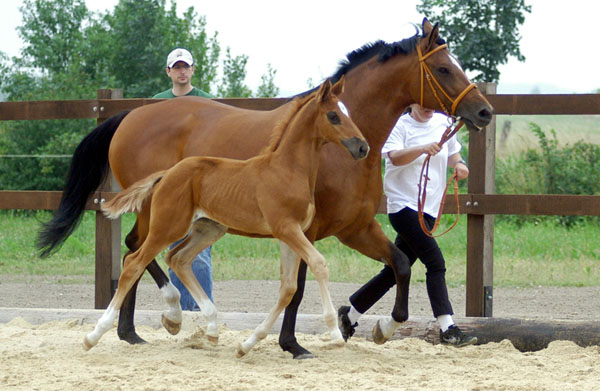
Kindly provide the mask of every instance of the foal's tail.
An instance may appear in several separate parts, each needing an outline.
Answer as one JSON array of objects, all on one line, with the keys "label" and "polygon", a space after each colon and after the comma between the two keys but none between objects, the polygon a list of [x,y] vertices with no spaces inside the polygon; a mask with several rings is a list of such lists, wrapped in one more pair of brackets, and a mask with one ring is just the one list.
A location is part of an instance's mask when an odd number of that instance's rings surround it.
[{"label": "foal's tail", "polygon": [[60,247],[77,226],[81,220],[88,198],[104,180],[109,170],[108,153],[111,141],[120,123],[130,111],[124,111],[106,120],[85,137],[76,149],[73,155],[59,207],[52,219],[43,225],[38,234],[37,245],[41,257],[47,257]]},{"label": "foal's tail", "polygon": [[135,183],[119,193],[116,197],[107,202],[102,204],[101,209],[108,218],[115,219],[127,212],[136,212],[140,210],[145,200],[152,194],[154,187],[162,178],[165,175],[166,169],[152,174],[145,178]]}]

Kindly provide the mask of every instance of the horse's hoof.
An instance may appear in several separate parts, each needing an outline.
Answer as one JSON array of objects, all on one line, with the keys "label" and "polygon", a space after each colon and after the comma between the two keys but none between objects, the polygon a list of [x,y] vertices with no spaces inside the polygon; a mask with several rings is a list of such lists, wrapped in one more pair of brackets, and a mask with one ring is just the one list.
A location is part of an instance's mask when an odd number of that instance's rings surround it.
[{"label": "horse's hoof", "polygon": [[297,359],[299,360],[303,359],[314,358],[314,356],[311,352],[304,348],[296,342],[295,337],[293,340],[286,343],[280,342],[280,345],[283,351],[287,351],[293,355],[293,359]]},{"label": "horse's hoof", "polygon": [[147,341],[143,340],[135,331],[131,333],[124,333],[118,334],[119,338],[124,341],[128,342],[128,343],[133,345],[138,344],[147,344]]},{"label": "horse's hoof", "polygon": [[379,320],[378,320],[375,325],[372,332],[373,341],[377,344],[384,344],[388,339],[383,333],[381,329]]},{"label": "horse's hoof", "polygon": [[178,334],[181,329],[181,322],[178,323],[173,321],[168,318],[163,314],[161,318],[161,321],[166,330],[172,335],[174,335]]},{"label": "horse's hoof", "polygon": [[331,338],[332,342],[330,343],[335,347],[344,347],[345,345],[345,340],[342,335],[341,331],[337,328],[332,332],[331,333]]},{"label": "horse's hoof", "polygon": [[238,343],[237,348],[236,357],[239,358],[240,358],[246,355],[247,352],[244,351],[241,343]]},{"label": "horse's hoof", "polygon": [[92,344],[89,340],[87,336],[86,336],[83,341],[83,349],[86,351],[88,351],[96,345],[94,344]]},{"label": "horse's hoof", "polygon": [[308,350],[306,353],[298,354],[299,355],[294,355],[293,359],[298,360],[311,359],[316,357],[310,352]]},{"label": "horse's hoof", "polygon": [[217,345],[219,337],[217,336],[215,336],[207,335],[207,340],[213,345]]},{"label": "horse's hoof", "polygon": [[335,340],[331,342],[331,345],[336,348],[343,348],[345,345],[346,344],[343,338],[340,337],[340,339]]}]

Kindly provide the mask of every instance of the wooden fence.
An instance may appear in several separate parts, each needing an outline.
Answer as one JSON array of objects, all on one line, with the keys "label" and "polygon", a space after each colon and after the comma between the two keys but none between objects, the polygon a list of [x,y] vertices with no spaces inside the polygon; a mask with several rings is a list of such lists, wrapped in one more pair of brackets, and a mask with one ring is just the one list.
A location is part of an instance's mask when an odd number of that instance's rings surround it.
[{"label": "wooden fence", "polygon": [[[494,195],[495,150],[496,128],[494,119],[490,125],[480,132],[469,132],[469,158],[470,174],[468,182],[468,194],[459,195],[461,213],[467,215],[467,249],[466,316],[492,316],[493,290],[493,243],[494,214],[532,215],[600,215],[600,196],[554,195]],[[98,90],[97,100],[54,101],[0,102],[0,120],[82,119],[93,118],[99,123],[125,109],[130,109],[157,102],[151,99],[122,99],[122,90]],[[107,181],[89,199],[86,208],[96,212],[95,308],[106,308],[114,292],[120,271],[121,257],[121,220],[108,220],[99,210],[99,204],[112,196],[117,189],[113,181]],[[600,94],[554,95],[495,95],[495,84],[486,83],[479,86],[494,107],[496,114],[523,115],[539,114],[594,115],[600,114]],[[0,191],[0,209],[14,209],[53,210],[57,208],[60,200],[61,192],[51,191]],[[252,109],[265,110],[276,108],[285,102],[284,98],[215,99],[230,105]],[[456,213],[456,206],[449,202],[443,213]],[[385,203],[383,199],[379,212],[385,212]]]}]

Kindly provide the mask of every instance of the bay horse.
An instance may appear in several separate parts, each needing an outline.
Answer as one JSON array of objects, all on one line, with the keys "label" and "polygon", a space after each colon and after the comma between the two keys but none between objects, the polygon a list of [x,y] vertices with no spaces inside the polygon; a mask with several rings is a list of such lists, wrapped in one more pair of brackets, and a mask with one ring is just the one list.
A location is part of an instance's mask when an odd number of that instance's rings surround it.
[{"label": "bay horse", "polygon": [[[181,238],[186,238],[166,254],[165,260],[192,294],[208,321],[206,335],[215,344],[218,339],[217,311],[192,272],[191,264],[197,254],[222,237],[229,229],[279,239],[281,246],[281,284],[278,300],[268,316],[245,342],[238,345],[237,356],[242,357],[259,341],[265,337],[281,312],[288,304],[296,290],[298,268],[301,258],[305,260],[318,281],[323,305],[323,313],[333,344],[343,346],[344,340],[338,326],[338,321],[328,288],[329,273],[324,258],[303,233],[310,226],[315,215],[314,189],[322,146],[328,141],[346,148],[355,160],[366,158],[369,148],[360,131],[347,115],[347,111],[337,97],[343,90],[343,78],[332,87],[329,80],[322,84],[319,90],[305,98],[292,101],[285,105],[288,116],[277,125],[270,142],[264,153],[244,161],[225,158],[198,156],[185,158],[167,170],[157,172],[129,186],[101,208],[108,217],[116,218],[126,212],[139,211],[143,207],[150,210],[149,227],[143,227],[147,233],[140,248],[126,257],[115,295],[95,328],[84,340],[84,348],[88,350],[96,345],[102,335],[111,328],[126,294],[140,277],[149,263],[163,250]],[[178,290],[168,282],[162,289],[172,308],[163,314],[163,325],[173,326],[172,333],[179,333],[182,314]]]},{"label": "bay horse", "polygon": [[[345,88],[340,97],[372,149],[366,160],[354,161],[333,146],[324,145],[315,190],[316,215],[311,226],[305,233],[311,242],[334,235],[344,244],[370,258],[390,265],[396,277],[396,300],[391,316],[398,322],[408,318],[408,290],[410,279],[410,266],[407,258],[386,236],[375,217],[382,195],[381,159],[380,150],[401,113],[411,103],[420,102],[423,106],[442,111],[452,106],[452,115],[460,116],[469,129],[484,127],[492,120],[493,109],[479,90],[472,88],[465,92],[472,85],[456,60],[447,49],[437,27],[424,18],[421,33],[394,43],[379,41],[367,44],[350,53],[331,78],[334,82],[345,75]],[[75,151],[60,205],[54,217],[40,232],[37,244],[44,256],[60,246],[75,228],[80,220],[88,198],[102,182],[110,166],[118,183],[124,188],[154,172],[166,169],[188,156],[215,156],[246,159],[256,155],[269,141],[269,131],[282,115],[282,108],[262,112],[239,109],[208,100],[179,98],[145,106],[111,117],[84,138]],[[311,353],[298,343],[294,334],[297,313],[303,293],[307,265],[302,261],[298,275],[298,289],[285,313],[279,340],[280,346],[297,358],[312,357]],[[145,342],[137,334],[133,323],[135,300],[135,286],[121,309],[118,329],[119,337],[131,343]],[[149,218],[142,209],[136,223],[126,238],[126,244],[131,252],[139,248],[144,232],[138,232],[139,222]],[[169,280],[156,262],[151,262],[147,269],[161,288]],[[431,73],[427,79],[424,74],[425,64]]]}]

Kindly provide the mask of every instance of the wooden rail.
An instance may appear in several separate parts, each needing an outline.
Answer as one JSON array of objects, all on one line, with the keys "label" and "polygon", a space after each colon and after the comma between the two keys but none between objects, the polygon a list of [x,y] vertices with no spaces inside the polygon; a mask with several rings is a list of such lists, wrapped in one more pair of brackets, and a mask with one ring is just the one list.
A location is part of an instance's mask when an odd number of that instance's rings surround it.
[{"label": "wooden rail", "polygon": [[[495,147],[495,120],[481,132],[469,132],[469,155],[470,174],[467,193],[459,196],[461,212],[467,215],[467,316],[492,316],[493,288],[493,218],[497,214],[540,215],[600,215],[600,196],[552,195],[494,195]],[[98,90],[98,99],[69,101],[0,102],[0,120],[80,119],[85,118],[96,119],[98,123],[124,110],[129,110],[159,101],[151,99],[122,99],[121,90]],[[99,211],[99,200],[112,198],[118,189],[110,180],[90,197],[85,209],[96,211],[96,308],[106,308],[113,294],[120,271],[120,221],[107,220]],[[522,115],[538,114],[595,115],[600,114],[600,94],[554,95],[495,95],[495,85],[485,83],[478,85],[495,109],[495,114]],[[52,210],[57,209],[62,192],[52,191],[0,191],[0,209],[39,209]],[[221,102],[238,107],[260,110],[274,109],[285,102],[286,98],[255,98],[251,99],[215,99]],[[456,206],[448,202],[443,213],[456,213]],[[385,198],[379,209],[379,213],[385,213]]]}]

